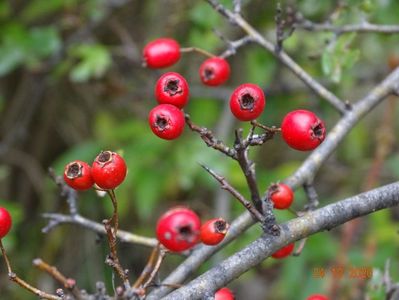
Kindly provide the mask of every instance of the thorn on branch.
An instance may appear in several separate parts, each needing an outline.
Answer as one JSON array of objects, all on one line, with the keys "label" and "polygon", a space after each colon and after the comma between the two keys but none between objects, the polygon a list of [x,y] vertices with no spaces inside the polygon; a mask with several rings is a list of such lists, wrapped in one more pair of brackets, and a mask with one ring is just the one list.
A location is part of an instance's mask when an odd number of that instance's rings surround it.
[{"label": "thorn on branch", "polygon": [[308,182],[303,185],[303,187],[308,199],[308,203],[309,204],[305,205],[305,211],[311,211],[317,208],[319,204],[318,195],[313,184]]}]

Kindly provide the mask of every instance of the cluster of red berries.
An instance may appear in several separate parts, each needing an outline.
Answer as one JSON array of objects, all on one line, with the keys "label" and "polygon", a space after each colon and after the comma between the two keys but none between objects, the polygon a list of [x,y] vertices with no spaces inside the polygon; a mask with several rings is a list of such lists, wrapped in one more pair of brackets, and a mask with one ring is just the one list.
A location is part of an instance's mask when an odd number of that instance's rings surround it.
[{"label": "cluster of red berries", "polygon": [[[187,104],[189,96],[189,87],[183,75],[173,72],[169,72],[162,75],[158,80],[155,87],[155,96],[159,105],[152,109],[149,115],[149,123],[152,130],[158,137],[169,140],[175,139],[181,135],[184,129],[185,119],[184,114],[181,109]],[[312,112],[305,110],[297,110],[289,113],[285,116],[281,125],[282,137],[289,146],[299,151],[307,151],[315,149],[325,138],[325,127],[323,122]],[[263,90],[257,85],[250,83],[246,83],[237,87],[233,92],[230,98],[230,108],[233,115],[240,121],[253,121],[261,115],[266,105],[266,99]],[[144,64],[150,68],[164,68],[175,64],[181,58],[181,49],[178,42],[169,38],[159,38],[149,43],[144,47],[143,54]],[[199,70],[201,81],[206,85],[217,86],[226,82],[230,75],[230,67],[227,61],[220,57],[212,57],[203,62]]]},{"label": "cluster of red berries", "polygon": [[193,248],[200,240],[203,244],[210,245],[215,245],[221,242],[224,238],[230,225],[222,218],[216,218],[206,221],[201,227],[201,222],[199,216],[193,211],[185,207],[175,207],[164,213],[158,220],[156,228],[156,235],[159,242],[167,249],[174,252],[180,252]]},{"label": "cluster of red berries", "polygon": [[64,181],[73,189],[82,191],[90,189],[95,183],[98,188],[105,190],[109,190],[114,189],[122,183],[126,176],[127,168],[125,161],[119,154],[111,151],[101,151],[97,156],[91,166],[85,162],[78,160],[72,161],[65,166],[64,173]]}]

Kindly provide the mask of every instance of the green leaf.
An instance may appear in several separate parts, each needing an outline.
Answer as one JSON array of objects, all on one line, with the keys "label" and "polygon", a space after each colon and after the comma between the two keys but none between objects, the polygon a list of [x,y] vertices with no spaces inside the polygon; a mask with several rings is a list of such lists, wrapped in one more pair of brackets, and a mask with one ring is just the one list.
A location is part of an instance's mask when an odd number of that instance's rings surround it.
[{"label": "green leaf", "polygon": [[83,45],[78,45],[72,48],[70,52],[71,56],[79,59],[79,62],[74,66],[70,72],[70,77],[72,81],[79,82],[84,82],[90,79],[95,78],[100,78],[107,71],[111,64],[111,58],[110,54],[108,50],[105,46],[98,44],[85,44]]},{"label": "green leaf", "polygon": [[76,4],[78,0],[50,0],[52,1],[44,0],[36,0],[28,2],[28,3],[21,13],[22,19],[28,22],[32,21],[36,19],[44,17],[48,15],[57,13],[59,11],[64,8],[69,7]]}]

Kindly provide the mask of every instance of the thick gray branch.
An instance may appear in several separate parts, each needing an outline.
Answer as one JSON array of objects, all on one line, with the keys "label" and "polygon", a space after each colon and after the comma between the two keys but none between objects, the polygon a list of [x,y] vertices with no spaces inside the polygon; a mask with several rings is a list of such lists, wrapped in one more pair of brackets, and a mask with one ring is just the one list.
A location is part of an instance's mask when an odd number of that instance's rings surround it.
[{"label": "thick gray branch", "polygon": [[167,300],[202,299],[206,293],[213,292],[222,287],[251,268],[259,264],[277,250],[289,243],[302,239],[318,232],[331,229],[358,217],[366,215],[382,209],[392,207],[399,204],[399,183],[397,182],[368,192],[357,195],[308,213],[302,217],[294,219],[281,225],[281,233],[279,237],[268,235],[262,236],[240,251],[226,259],[216,266],[181,288],[161,299]]},{"label": "thick gray branch", "polygon": [[295,28],[303,29],[310,31],[327,31],[334,32],[338,34],[343,33],[353,32],[364,33],[368,33],[372,32],[377,33],[392,34],[399,33],[399,25],[385,25],[373,24],[365,22],[360,24],[353,24],[338,26],[334,25],[330,23],[315,23],[308,20],[304,20],[303,22],[295,24]]}]

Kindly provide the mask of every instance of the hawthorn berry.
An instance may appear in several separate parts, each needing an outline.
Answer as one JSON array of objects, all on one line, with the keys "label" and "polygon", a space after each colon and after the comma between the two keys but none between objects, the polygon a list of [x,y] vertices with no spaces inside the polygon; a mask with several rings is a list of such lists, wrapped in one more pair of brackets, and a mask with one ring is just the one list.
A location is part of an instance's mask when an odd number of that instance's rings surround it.
[{"label": "hawthorn berry", "polygon": [[276,184],[272,184],[269,189],[268,191],[268,195],[274,205],[274,208],[279,209],[285,209],[289,208],[292,203],[294,199],[294,194],[291,188],[287,185],[283,183],[280,183]]},{"label": "hawthorn berry", "polygon": [[201,223],[197,214],[193,211],[184,207],[175,207],[164,213],[159,219],[156,226],[156,235],[158,240],[163,246],[171,251],[178,252],[184,251],[190,249],[198,242]]},{"label": "hawthorn berry", "polygon": [[154,134],[163,139],[170,140],[178,138],[182,133],[184,129],[185,123],[185,118],[184,114],[180,109],[173,105],[169,104],[160,104],[152,109],[149,114],[149,124]]},{"label": "hawthorn berry", "polygon": [[91,166],[85,162],[78,160],[74,161],[69,163],[65,166],[64,173],[64,180],[67,185],[76,190],[80,190],[81,191],[90,189],[93,186],[94,182],[91,172]]},{"label": "hawthorn berry", "polygon": [[273,258],[280,259],[284,258],[288,256],[293,252],[295,244],[293,243],[292,243],[280,249],[271,255]]},{"label": "hawthorn berry", "polygon": [[228,62],[224,59],[220,57],[213,57],[204,61],[199,68],[199,72],[202,83],[209,86],[217,86],[222,84],[226,82],[230,75],[230,66]]},{"label": "hawthorn berry", "polygon": [[174,64],[179,60],[181,55],[180,50],[180,46],[178,42],[173,39],[169,38],[160,38],[150,42],[144,47],[143,52],[143,59],[145,66],[156,69],[157,68],[163,68],[168,67]]},{"label": "hawthorn berry", "polygon": [[323,295],[319,294],[314,294],[310,296],[306,299],[309,300],[329,300],[329,298]]},{"label": "hawthorn berry", "polygon": [[230,108],[234,116],[238,119],[242,121],[250,121],[255,119],[261,115],[264,109],[266,103],[265,96],[262,89],[258,86],[250,83],[246,83],[239,86],[235,89],[231,96],[230,101]]},{"label": "hawthorn berry", "polygon": [[0,239],[4,238],[7,235],[11,228],[12,224],[12,219],[10,214],[5,208],[1,207],[0,208]]},{"label": "hawthorn berry", "polygon": [[214,299],[217,300],[234,300],[235,298],[234,294],[233,293],[229,288],[225,287],[220,289],[215,293]]},{"label": "hawthorn berry", "polygon": [[126,163],[122,157],[118,154],[114,152],[110,151],[101,151],[94,161],[92,167],[92,176],[95,183],[102,189],[108,190],[113,189],[120,185],[126,177],[127,169]]},{"label": "hawthorn berry", "polygon": [[158,80],[155,86],[155,96],[159,104],[170,104],[175,106],[181,109],[185,106],[188,101],[189,97],[189,87],[187,82],[183,76],[177,73],[173,72],[169,72],[162,75]]},{"label": "hawthorn berry", "polygon": [[201,242],[207,245],[215,245],[221,242],[224,238],[226,234],[229,227],[229,225],[224,219],[220,218],[217,218],[209,220],[202,225],[200,231],[200,238]]},{"label": "hawthorn berry", "polygon": [[313,150],[322,143],[325,137],[326,131],[324,123],[312,112],[305,110],[294,110],[296,111],[289,112],[284,118],[282,122],[281,127],[282,136],[284,140],[291,148],[302,151],[306,151]]}]

